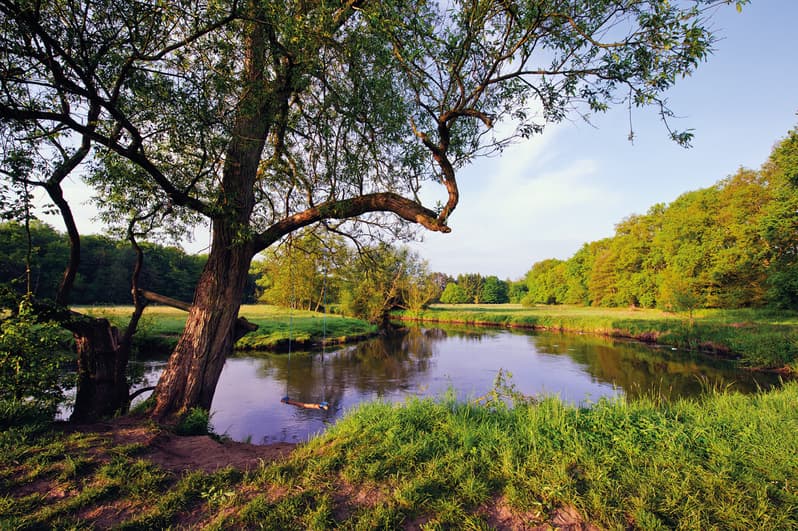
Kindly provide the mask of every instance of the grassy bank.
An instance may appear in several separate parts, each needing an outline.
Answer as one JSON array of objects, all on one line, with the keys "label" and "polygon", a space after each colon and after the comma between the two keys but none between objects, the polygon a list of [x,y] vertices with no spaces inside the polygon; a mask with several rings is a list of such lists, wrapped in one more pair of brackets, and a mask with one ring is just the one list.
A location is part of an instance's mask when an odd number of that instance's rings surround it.
[{"label": "grassy bank", "polygon": [[[285,308],[266,305],[242,305],[240,312],[241,316],[258,325],[258,330],[248,334],[237,342],[236,348],[244,350],[286,350],[290,336],[293,348],[299,349],[319,346],[325,340],[328,344],[349,342],[372,335],[376,332],[376,327],[361,320],[335,315],[299,310],[290,311]],[[138,349],[142,352],[172,350],[185,325],[186,312],[172,308],[160,306],[151,306],[146,309],[137,334]],[[97,316],[103,316],[123,326],[132,312],[132,307],[123,306],[99,307],[83,307],[82,310]]]},{"label": "grassy bank", "polygon": [[713,394],[701,399],[662,403],[655,400],[602,401],[587,410],[568,406],[553,398],[537,404],[521,402],[510,408],[498,399],[481,404],[458,403],[451,399],[411,401],[401,405],[376,403],[360,406],[320,437],[296,449],[285,461],[264,463],[245,473],[237,470],[169,472],[150,462],[144,444],[112,445],[110,434],[65,434],[6,422],[0,435],[0,454],[5,465],[0,476],[0,528],[86,528],[95,525],[132,529],[178,526],[212,529],[247,528],[251,529],[508,528],[579,521],[610,529],[795,529],[798,525],[798,384],[788,384],[781,390],[759,395]]},{"label": "grassy bank", "polygon": [[770,310],[702,310],[694,312],[693,316],[646,309],[599,308],[576,306],[544,306],[526,307],[508,305],[436,305],[418,314],[403,313],[401,317],[431,322],[443,322],[479,325],[519,327],[574,332],[601,334],[616,337],[625,337],[664,344],[738,359],[743,365],[756,368],[798,370],[798,314],[794,312],[778,312]]}]

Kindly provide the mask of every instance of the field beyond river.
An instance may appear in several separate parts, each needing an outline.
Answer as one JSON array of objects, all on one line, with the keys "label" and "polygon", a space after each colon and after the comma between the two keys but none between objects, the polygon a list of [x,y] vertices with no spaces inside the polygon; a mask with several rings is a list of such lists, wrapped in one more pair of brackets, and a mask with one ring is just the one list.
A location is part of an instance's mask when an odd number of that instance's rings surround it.
[{"label": "field beyond river", "polygon": [[[697,310],[690,314],[638,308],[600,308],[566,305],[537,305],[529,308],[516,304],[477,305],[471,304],[449,305],[437,304],[419,312],[402,311],[393,313],[397,319],[426,322],[525,328],[565,332],[597,334],[660,344],[735,360],[743,367],[787,373],[798,373],[798,312],[767,309]],[[258,330],[241,338],[235,346],[241,350],[285,351],[289,345],[296,349],[319,348],[322,343],[337,344],[349,343],[374,335],[377,331],[375,326],[355,318],[258,304],[241,306],[240,314],[259,326]],[[168,351],[174,346],[185,324],[186,312],[166,307],[152,306],[147,308],[138,333],[137,345],[140,351]],[[84,307],[87,312],[123,324],[133,309],[126,306]]]},{"label": "field beyond river", "polygon": [[697,310],[689,314],[637,308],[600,308],[565,305],[538,305],[531,307],[511,304],[491,305],[446,305],[438,304],[419,312],[404,311],[400,315],[401,319],[440,323],[453,323],[480,326],[502,326],[567,332],[596,334],[640,340],[737,360],[742,366],[760,370],[772,370],[786,373],[798,371],[798,312],[767,309]]}]

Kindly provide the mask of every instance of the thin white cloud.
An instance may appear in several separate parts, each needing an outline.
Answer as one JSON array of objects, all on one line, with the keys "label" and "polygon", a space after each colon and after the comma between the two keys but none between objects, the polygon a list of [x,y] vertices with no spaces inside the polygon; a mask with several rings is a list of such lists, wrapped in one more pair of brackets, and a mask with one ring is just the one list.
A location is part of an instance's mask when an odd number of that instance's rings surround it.
[{"label": "thin white cloud", "polygon": [[[475,166],[461,171],[461,201],[449,222],[453,230],[449,235],[426,235],[424,243],[419,246],[421,254],[429,260],[433,269],[453,274],[470,271],[518,278],[534,261],[555,255],[570,254],[585,240],[603,236],[585,228],[586,222],[595,229],[611,227],[603,215],[610,206],[619,204],[620,194],[601,186],[598,163],[588,159],[572,159],[555,148],[559,129],[553,126],[543,135],[509,148],[498,158],[479,161]],[[602,217],[601,221],[590,223],[592,213]]]}]

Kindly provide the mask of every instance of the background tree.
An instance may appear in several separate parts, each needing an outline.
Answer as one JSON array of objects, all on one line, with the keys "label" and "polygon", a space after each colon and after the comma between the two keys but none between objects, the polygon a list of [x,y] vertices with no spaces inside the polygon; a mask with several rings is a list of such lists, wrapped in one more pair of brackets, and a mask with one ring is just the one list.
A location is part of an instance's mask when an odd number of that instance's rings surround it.
[{"label": "background tree", "polygon": [[774,149],[762,172],[771,189],[772,198],[760,222],[759,229],[767,245],[769,253],[769,261],[766,265],[767,279],[767,298],[774,305],[785,308],[798,308],[798,128],[791,131]]},{"label": "background tree", "polygon": [[489,304],[501,304],[509,302],[509,284],[495,276],[487,276],[483,284],[480,298],[481,302]]},{"label": "background tree", "polygon": [[447,304],[464,304],[472,302],[472,300],[464,290],[455,282],[449,282],[440,297],[440,302]]},{"label": "background tree", "polygon": [[532,268],[526,275],[527,294],[522,302],[525,304],[534,304],[538,303],[547,304],[553,304],[562,303],[565,297],[565,293],[567,288],[565,280],[565,269],[563,261],[556,259],[549,259],[534,264]]},{"label": "background tree", "polygon": [[0,320],[0,399],[21,402],[31,401],[41,408],[53,414],[64,398],[64,387],[71,385],[64,366],[70,358],[60,326],[53,322],[42,322],[34,312],[29,298],[24,298],[12,314],[6,314]]},{"label": "background tree", "polygon": [[416,317],[433,302],[438,300],[443,292],[439,287],[438,279],[433,273],[429,273],[427,262],[421,260],[416,257],[414,271],[407,277],[402,296],[403,302],[402,306],[409,311]]},{"label": "background tree", "polygon": [[408,291],[413,290],[415,309],[419,309],[424,289],[429,274],[425,262],[421,261],[417,255],[406,248],[394,248],[384,243],[373,247],[364,249],[350,259],[350,266],[342,271],[342,287],[340,301],[342,312],[378,324],[382,331],[390,331],[392,327],[390,323],[390,311],[395,308],[408,308]]},{"label": "background tree", "polygon": [[338,299],[338,295],[341,271],[351,258],[351,252],[345,246],[340,237],[328,237],[323,240],[315,233],[309,231],[298,235],[278,248],[268,250],[263,259],[253,263],[253,271],[258,277],[255,284],[262,290],[257,301],[287,307],[302,308],[322,312],[325,299],[331,302]]},{"label": "background tree", "polygon": [[456,279],[456,283],[466,296],[468,303],[473,303],[478,304],[481,302],[482,288],[484,283],[484,279],[480,273],[470,273],[468,274],[459,274]]},{"label": "background tree", "polygon": [[509,302],[514,303],[520,303],[528,293],[528,288],[526,284],[523,280],[518,281],[513,281],[509,282],[508,293]]}]

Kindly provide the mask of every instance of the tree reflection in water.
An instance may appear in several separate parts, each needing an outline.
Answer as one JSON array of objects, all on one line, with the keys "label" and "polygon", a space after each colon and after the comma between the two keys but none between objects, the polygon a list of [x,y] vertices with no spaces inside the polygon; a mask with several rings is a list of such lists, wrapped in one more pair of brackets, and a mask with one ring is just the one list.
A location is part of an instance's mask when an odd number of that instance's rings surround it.
[{"label": "tree reflection in water", "polygon": [[380,398],[408,390],[419,375],[429,370],[433,354],[433,343],[438,331],[413,328],[385,337],[378,337],[326,354],[304,352],[287,355],[268,355],[262,359],[258,372],[259,377],[275,379],[286,383],[286,395],[295,399],[312,402],[326,400],[330,405],[330,411],[340,410],[344,395],[348,391],[373,395]]}]

